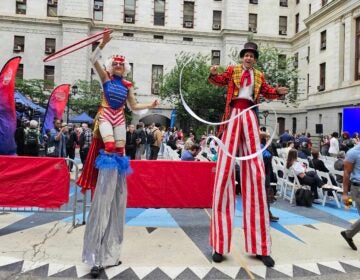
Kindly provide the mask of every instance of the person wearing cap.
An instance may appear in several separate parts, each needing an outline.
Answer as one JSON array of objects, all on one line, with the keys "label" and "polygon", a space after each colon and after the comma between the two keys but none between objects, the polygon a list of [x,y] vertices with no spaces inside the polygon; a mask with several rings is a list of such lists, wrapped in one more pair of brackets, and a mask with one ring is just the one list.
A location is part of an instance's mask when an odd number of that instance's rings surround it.
[{"label": "person wearing cap", "polygon": [[133,84],[124,78],[131,69],[130,65],[123,55],[112,55],[105,64],[106,69],[102,68],[101,57],[101,51],[111,39],[110,32],[105,32],[101,42],[92,55],[91,61],[101,80],[103,88],[103,98],[94,124],[93,137],[82,173],[77,183],[84,190],[91,189],[93,195],[92,203],[85,229],[82,258],[83,262],[93,267],[90,272],[93,278],[99,277],[105,267],[121,264],[120,253],[124,234],[125,215],[127,195],[126,176],[130,171],[129,161],[125,154],[126,130],[124,109],[126,102],[131,110],[138,110],[154,108],[160,103],[155,99],[149,103],[140,104],[136,102]]},{"label": "person wearing cap", "polygon": [[[227,86],[226,106],[223,121],[260,102],[260,95],[267,99],[278,99],[287,93],[288,89],[284,87],[273,88],[266,83],[264,73],[254,67],[259,55],[257,43],[247,42],[240,53],[243,63],[238,65],[230,66],[222,73],[218,73],[218,65],[212,65],[210,70],[209,82],[217,86]],[[274,266],[274,261],[271,257],[271,244],[269,218],[266,199],[264,162],[260,154],[255,158],[241,162],[241,179],[245,241],[245,248],[246,252],[253,254],[267,266]],[[213,259],[217,263],[223,261],[223,255],[230,252],[235,203],[233,173],[235,162],[234,158],[224,156],[224,152],[219,149],[219,153],[216,170],[210,233],[210,243],[214,250]],[[219,127],[219,131],[222,135],[222,141],[227,144],[228,152],[234,157],[240,149],[241,157],[258,152],[260,148],[259,128],[256,110],[249,110],[245,114],[224,126]]]},{"label": "person wearing cap", "polygon": [[[349,205],[349,198],[348,193],[351,185],[351,197],[353,202],[355,202],[359,215],[360,213],[360,144],[358,144],[352,148],[346,153],[344,163],[343,186],[343,194],[342,199],[345,205]],[[342,236],[348,244],[353,250],[357,250],[357,247],[354,242],[353,238],[360,230],[360,218],[354,223],[353,223],[349,229],[341,232]]]}]

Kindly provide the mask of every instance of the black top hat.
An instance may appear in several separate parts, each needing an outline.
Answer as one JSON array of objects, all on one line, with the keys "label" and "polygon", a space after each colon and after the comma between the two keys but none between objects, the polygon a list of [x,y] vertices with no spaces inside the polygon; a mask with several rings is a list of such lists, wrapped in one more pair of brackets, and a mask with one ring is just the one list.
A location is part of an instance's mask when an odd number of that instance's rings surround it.
[{"label": "black top hat", "polygon": [[258,51],[258,47],[257,44],[256,44],[252,42],[248,42],[244,44],[244,48],[242,49],[240,53],[240,57],[243,58],[245,54],[245,53],[249,51],[254,53],[256,59],[258,59],[259,55]]}]

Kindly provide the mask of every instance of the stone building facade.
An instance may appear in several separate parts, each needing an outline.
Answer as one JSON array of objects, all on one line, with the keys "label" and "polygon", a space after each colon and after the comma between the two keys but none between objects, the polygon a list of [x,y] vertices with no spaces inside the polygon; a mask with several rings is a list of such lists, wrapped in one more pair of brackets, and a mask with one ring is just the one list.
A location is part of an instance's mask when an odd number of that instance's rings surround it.
[{"label": "stone building facade", "polygon": [[[230,54],[234,48],[241,49],[250,33],[256,42],[277,47],[284,55],[296,57],[299,75],[298,85],[299,97],[299,106],[295,108],[287,107],[277,102],[272,102],[271,106],[277,111],[277,121],[271,113],[267,118],[268,125],[278,123],[279,132],[286,128],[298,132],[306,131],[315,134],[315,124],[322,124],[324,134],[342,130],[342,108],[358,106],[360,101],[360,3],[356,0],[197,0],[57,0],[16,0],[3,2],[0,8],[0,34],[3,42],[0,46],[0,64],[2,65],[12,56],[19,55],[23,56],[21,74],[24,79],[53,79],[56,84],[67,83],[74,84],[78,80],[88,80],[96,78],[92,73],[89,59],[92,47],[87,47],[52,62],[43,63],[43,58],[54,51],[102,30],[106,27],[113,28],[113,39],[104,50],[104,57],[116,53],[125,55],[132,64],[133,68],[132,75],[137,87],[137,97],[140,102],[149,102],[158,92],[157,77],[171,70],[175,63],[175,54],[182,52],[199,53],[210,55],[212,62],[224,65],[231,63]],[[161,107],[149,111],[149,115],[159,115],[169,119],[172,109],[172,105],[162,102]],[[134,115],[134,123],[143,117]],[[267,110],[269,105],[263,104],[262,109]]]}]

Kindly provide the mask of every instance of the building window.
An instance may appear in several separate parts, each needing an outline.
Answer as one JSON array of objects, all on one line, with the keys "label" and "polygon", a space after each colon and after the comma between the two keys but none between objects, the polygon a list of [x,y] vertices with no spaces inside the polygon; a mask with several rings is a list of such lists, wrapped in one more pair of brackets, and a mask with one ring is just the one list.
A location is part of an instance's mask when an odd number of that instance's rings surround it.
[{"label": "building window", "polygon": [[165,25],[165,0],[155,0],[154,3],[154,25],[163,26]]},{"label": "building window", "polygon": [[307,94],[309,94],[310,86],[310,76],[308,72],[307,77]]},{"label": "building window", "polygon": [[185,41],[192,42],[193,40],[193,38],[189,37],[183,37],[183,41]]},{"label": "building window", "polygon": [[24,52],[25,38],[24,36],[14,36],[14,47],[13,51],[16,52]]},{"label": "building window", "polygon": [[297,128],[297,120],[294,116],[292,119],[292,133],[295,134],[296,134]]},{"label": "building window", "polygon": [[328,0],[321,0],[321,2],[322,6],[326,5],[328,2]]},{"label": "building window", "polygon": [[326,30],[324,31],[322,31],[320,35],[321,35],[320,38],[321,36],[320,40],[321,38],[320,45],[320,50],[325,50],[326,48]]},{"label": "building window", "polygon": [[257,33],[257,14],[249,14],[249,31],[255,33]]},{"label": "building window", "polygon": [[55,17],[57,16],[58,0],[48,0],[47,9],[47,16],[50,17]]},{"label": "building window", "polygon": [[130,68],[131,68],[129,73],[128,73],[126,77],[131,81],[133,81],[133,76],[134,70],[133,63],[128,63],[130,64]]},{"label": "building window", "polygon": [[95,51],[95,50],[98,46],[100,43],[99,41],[92,43],[92,52]]},{"label": "building window", "polygon": [[192,2],[184,1],[183,21],[183,27],[188,28],[193,28],[194,22],[194,2]]},{"label": "building window", "polygon": [[55,52],[56,46],[56,39],[48,38],[46,38],[45,41],[45,54],[51,54]]},{"label": "building window", "polygon": [[296,0],[296,4],[299,4],[300,2],[300,0]]},{"label": "building window", "polygon": [[282,70],[286,69],[286,55],[282,54],[279,54],[278,57],[278,65],[279,69],[283,69]]},{"label": "building window", "polygon": [[250,0],[249,3],[252,4],[258,4],[258,0]]},{"label": "building window", "polygon": [[220,63],[220,50],[212,50],[211,55],[211,65],[219,65]]},{"label": "building window", "polygon": [[102,21],[103,19],[103,0],[95,0],[94,3],[93,15],[93,19],[97,21]]},{"label": "building window", "polygon": [[338,113],[338,134],[341,135],[343,129],[342,124],[343,126],[343,117],[342,113]]},{"label": "building window", "polygon": [[323,91],[325,90],[326,74],[326,63],[322,63],[321,65],[320,63],[320,83],[318,87],[318,91]]},{"label": "building window", "polygon": [[163,65],[152,65],[152,84],[151,88],[152,90],[152,94],[157,95],[160,93],[160,85],[163,75]]},{"label": "building window", "polygon": [[17,0],[16,3],[16,14],[24,14],[25,16],[26,12],[26,0]]},{"label": "building window", "polygon": [[310,60],[310,46],[308,46],[307,51],[307,55],[306,59],[309,64]]},{"label": "building window", "polygon": [[299,20],[300,22],[299,17],[299,13],[295,15],[295,33],[298,33],[299,31]]},{"label": "building window", "polygon": [[213,22],[212,29],[215,30],[220,30],[221,28],[221,22],[222,12],[220,11],[213,11]]},{"label": "building window", "polygon": [[280,16],[279,19],[279,35],[287,35],[287,17],[285,16]]},{"label": "building window", "polygon": [[136,8],[135,4],[135,0],[124,0],[124,23],[134,24],[135,22],[135,8]]},{"label": "building window", "polygon": [[163,40],[164,38],[164,36],[162,35],[154,35],[153,38],[155,39],[159,39]]},{"label": "building window", "polygon": [[299,53],[295,53],[294,56],[294,60],[293,64],[295,68],[298,68],[299,58]]},{"label": "building window", "polygon": [[55,79],[55,66],[51,66],[47,65],[45,66],[44,67],[44,80],[48,83],[45,83],[45,90],[52,89],[54,84]]},{"label": "building window", "polygon": [[280,0],[280,6],[283,7],[288,7],[288,0]]},{"label": "building window", "polygon": [[311,5],[310,3],[308,8],[309,16],[311,15],[312,9]]},{"label": "building window", "polygon": [[122,34],[124,35],[122,36],[127,37],[134,37],[134,33],[130,33],[126,32]]},{"label": "building window", "polygon": [[356,19],[356,26],[355,45],[356,43],[355,50],[356,48],[355,57],[355,80],[360,80],[360,17]]},{"label": "building window", "polygon": [[23,79],[23,76],[24,68],[23,64],[19,64],[18,69],[16,75],[16,79]]}]

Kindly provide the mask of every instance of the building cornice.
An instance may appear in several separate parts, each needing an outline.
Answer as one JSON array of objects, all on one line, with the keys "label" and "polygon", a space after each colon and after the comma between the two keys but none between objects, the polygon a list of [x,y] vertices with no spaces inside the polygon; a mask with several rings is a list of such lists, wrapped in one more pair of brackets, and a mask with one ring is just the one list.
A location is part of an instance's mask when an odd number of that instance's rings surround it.
[{"label": "building cornice", "polygon": [[30,17],[26,16],[21,16],[13,15],[15,16],[0,15],[0,21],[4,21],[20,23],[27,23],[43,25],[43,24],[54,25],[60,25],[60,21],[59,21],[58,17],[38,18]]},{"label": "building cornice", "polygon": [[140,33],[144,33],[164,35],[174,35],[184,37],[200,37],[219,38],[221,37],[220,32],[209,32],[192,30],[161,28],[155,27],[157,28],[152,28],[134,25],[130,26],[131,25],[108,24],[96,21],[95,21],[93,27],[101,29],[108,28],[115,30],[113,31],[125,32]]},{"label": "building cornice", "polygon": [[333,1],[332,1],[327,4],[310,16],[304,20],[305,25],[306,25],[308,29],[314,22],[318,22],[320,18],[322,18],[332,13],[338,6],[343,4],[347,2],[343,0],[335,0]]},{"label": "building cornice", "polygon": [[309,36],[309,31],[307,28],[297,33],[293,36],[291,37],[290,42],[292,45],[304,39],[307,39]]}]

